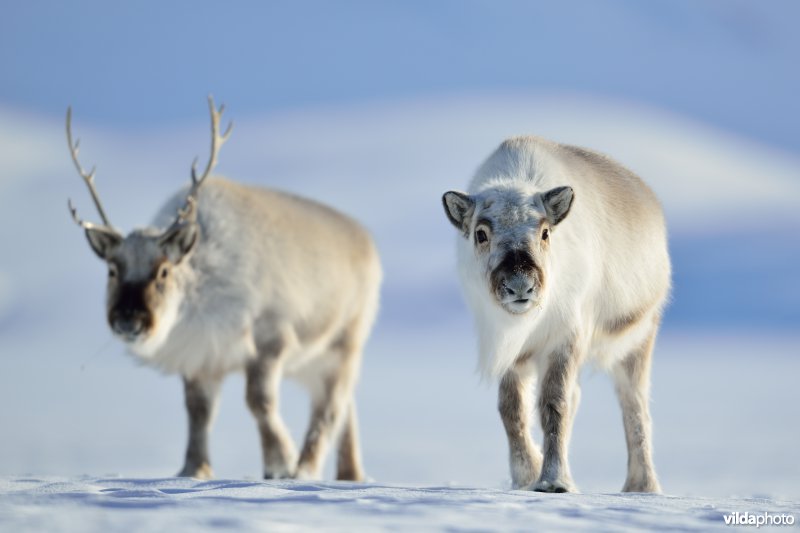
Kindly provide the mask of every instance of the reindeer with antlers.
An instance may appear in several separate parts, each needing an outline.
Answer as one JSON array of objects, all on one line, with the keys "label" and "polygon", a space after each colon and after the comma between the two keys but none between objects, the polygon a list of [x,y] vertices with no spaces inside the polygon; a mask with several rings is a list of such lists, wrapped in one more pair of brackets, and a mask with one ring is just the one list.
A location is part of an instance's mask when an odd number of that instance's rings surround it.
[{"label": "reindeer with antlers", "polygon": [[[338,435],[337,479],[363,480],[353,394],[363,349],[377,310],[381,270],[376,249],[368,233],[353,220],[324,205],[286,193],[243,185],[210,175],[216,164],[219,150],[230,134],[231,126],[221,135],[219,122],[225,106],[217,108],[209,96],[212,134],[211,155],[201,176],[192,164],[191,183],[166,203],[150,227],[134,230],[124,237],[109,222],[94,185],[95,169],[87,173],[78,161],[79,142],[72,142],[70,109],[67,113],[67,135],[73,162],[88,187],[103,225],[81,221],[70,201],[69,207],[75,221],[84,229],[92,250],[108,264],[107,317],[111,329],[140,360],[165,372],[182,375],[189,421],[189,437],[184,466],[178,475],[200,478],[212,477],[207,442],[222,379],[231,371],[244,370],[246,377],[246,400],[260,430],[265,478],[319,478],[327,448]],[[309,389],[312,399],[312,412],[303,448],[298,454],[278,411],[279,387],[283,375],[296,379]]]}]

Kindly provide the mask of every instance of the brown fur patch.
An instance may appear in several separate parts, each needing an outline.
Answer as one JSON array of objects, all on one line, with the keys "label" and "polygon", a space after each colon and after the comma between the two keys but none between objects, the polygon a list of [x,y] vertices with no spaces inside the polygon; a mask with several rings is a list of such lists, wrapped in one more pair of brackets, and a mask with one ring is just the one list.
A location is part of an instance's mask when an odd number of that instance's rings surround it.
[{"label": "brown fur patch", "polygon": [[509,456],[513,487],[518,488],[524,488],[531,484],[539,475],[541,470],[542,458],[541,452],[534,446],[529,427],[532,405],[525,396],[530,393],[523,378],[514,371],[510,371],[505,374],[500,383],[498,394],[498,409],[507,435],[509,450]]},{"label": "brown fur patch", "polygon": [[540,383],[540,390],[537,402],[543,435],[543,449],[544,453],[541,477],[535,489],[550,492],[565,492],[573,489],[567,459],[567,451],[574,410],[574,387],[578,368],[575,351],[575,341],[567,343],[551,355],[546,370]]},{"label": "brown fur patch", "polygon": [[337,455],[337,471],[336,480],[360,481],[364,480],[364,473],[361,465],[360,452],[358,440],[358,431],[354,404],[351,402],[342,431],[339,442],[339,447]]},{"label": "brown fur patch", "polygon": [[569,410],[568,405],[569,399],[566,393],[566,386],[574,371],[574,364],[565,357],[557,356],[550,364],[541,383],[541,388],[538,399],[538,405],[541,418],[542,429],[546,436],[545,443],[550,438],[560,439],[561,435],[564,431],[564,425],[567,421]]},{"label": "brown fur patch", "polygon": [[604,322],[603,324],[603,328],[609,335],[619,335],[624,333],[634,326],[639,323],[646,314],[648,310],[644,309],[625,314]]},{"label": "brown fur patch", "polygon": [[[526,426],[526,421],[523,417],[522,408],[522,386],[517,375],[509,371],[502,379],[499,388],[498,409],[509,439],[514,439],[522,436]],[[512,442],[512,446],[516,443]]]},{"label": "brown fur patch", "polygon": [[269,415],[277,403],[278,399],[274,397],[268,385],[269,374],[274,371],[275,363],[282,352],[284,347],[283,339],[275,338],[268,342],[258,345],[258,357],[248,363],[245,374],[246,380],[246,402],[251,411],[259,420]]}]

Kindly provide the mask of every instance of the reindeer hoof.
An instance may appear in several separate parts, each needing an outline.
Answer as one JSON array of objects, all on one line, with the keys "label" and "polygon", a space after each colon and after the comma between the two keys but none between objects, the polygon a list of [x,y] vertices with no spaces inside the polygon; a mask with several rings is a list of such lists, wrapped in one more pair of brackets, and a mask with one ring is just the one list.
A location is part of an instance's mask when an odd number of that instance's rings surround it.
[{"label": "reindeer hoof", "polygon": [[622,492],[644,493],[661,493],[661,488],[658,481],[654,478],[646,479],[634,481],[626,481],[625,485],[622,490]]},{"label": "reindeer hoof", "polygon": [[309,467],[299,466],[295,473],[294,478],[298,480],[313,481],[320,479],[320,475],[316,469]]},{"label": "reindeer hoof", "polygon": [[263,479],[266,480],[292,479],[293,476],[288,472],[281,473],[264,472]]},{"label": "reindeer hoof", "polygon": [[177,477],[188,477],[203,480],[208,480],[214,477],[213,471],[208,463],[205,462],[200,465],[185,465],[183,469],[177,474]]},{"label": "reindeer hoof", "polygon": [[558,493],[575,492],[575,489],[572,483],[558,480],[556,481],[540,480],[533,486],[533,490],[537,492],[552,493]]}]

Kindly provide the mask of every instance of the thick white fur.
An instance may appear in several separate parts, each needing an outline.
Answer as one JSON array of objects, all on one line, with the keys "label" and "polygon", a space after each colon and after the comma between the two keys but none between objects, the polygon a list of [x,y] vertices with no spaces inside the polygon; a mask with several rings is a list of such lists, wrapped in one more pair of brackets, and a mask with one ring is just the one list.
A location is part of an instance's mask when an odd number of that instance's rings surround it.
[{"label": "thick white fur", "polygon": [[[523,355],[531,356],[535,366],[546,363],[542,359],[575,336],[584,348],[581,352],[600,365],[608,368],[646,340],[653,331],[653,321],[661,311],[669,291],[670,267],[666,243],[666,231],[660,205],[650,189],[633,174],[604,156],[582,150],[589,158],[578,155],[573,149],[536,137],[519,137],[507,141],[479,168],[467,191],[477,201],[502,197],[505,190],[516,190],[528,197],[562,186],[572,186],[576,198],[566,219],[553,229],[545,266],[547,282],[538,307],[523,315],[511,315],[499,306],[487,284],[487,260],[478,253],[471,238],[458,237],[458,266],[467,301],[475,317],[479,339],[480,367],[486,377],[501,377]],[[602,325],[634,310],[645,313],[624,335],[610,335]],[[472,232],[481,209],[475,209],[469,227]]]},{"label": "thick white fur", "polygon": [[[285,356],[286,373],[300,375],[306,366],[323,353],[349,323],[363,316],[361,338],[365,339],[376,313],[381,272],[377,254],[367,233],[355,222],[318,203],[270,190],[244,186],[221,178],[209,178],[200,190],[198,200],[198,219],[201,229],[200,241],[190,255],[172,270],[178,291],[168,297],[164,312],[158,318],[156,331],[141,343],[131,345],[130,349],[145,363],[168,373],[177,373],[189,378],[223,375],[231,370],[240,370],[256,353],[256,345],[277,336],[294,339]],[[167,227],[185,197],[182,190],[165,205],[155,220],[155,226]]]},{"label": "thick white fur", "polygon": [[[221,381],[231,371],[245,370],[247,403],[259,426],[265,477],[320,478],[326,452],[338,436],[337,479],[363,480],[353,393],[360,367],[362,351],[376,314],[382,274],[377,252],[369,234],[355,221],[319,203],[288,194],[211,177],[205,180],[195,195],[197,218],[172,234],[156,229],[171,227],[180,208],[185,204],[188,191],[184,188],[163,206],[152,227],[133,231],[109,250],[87,229],[94,252],[108,260],[110,272],[107,302],[112,329],[117,331],[119,313],[141,312],[141,300],[148,306],[147,327],[133,336],[123,330],[117,333],[140,362],[165,372],[182,375],[189,422],[189,439],[185,462],[179,476],[212,477],[207,443]],[[312,413],[302,450],[298,453],[279,413],[279,386],[283,375],[295,378],[311,392]]]},{"label": "thick white fur", "polygon": [[[572,425],[580,396],[577,376],[580,366],[589,359],[612,373],[622,409],[628,452],[628,473],[623,491],[660,492],[652,460],[651,425],[648,404],[650,363],[653,344],[670,286],[670,268],[662,210],[654,194],[640,179],[619,164],[600,154],[534,137],[521,137],[506,140],[477,171],[466,195],[450,192],[444,198],[449,218],[461,231],[457,241],[459,269],[467,300],[475,316],[479,340],[480,366],[484,376],[501,378],[498,406],[508,438],[512,486],[547,492],[575,491],[566,454]],[[537,407],[544,432],[543,454],[530,438],[528,422],[532,412],[528,388],[538,376]],[[537,283],[516,294],[517,289],[499,285],[509,268],[534,270]],[[509,307],[509,290],[517,305]],[[572,197],[571,205],[561,201]]]}]

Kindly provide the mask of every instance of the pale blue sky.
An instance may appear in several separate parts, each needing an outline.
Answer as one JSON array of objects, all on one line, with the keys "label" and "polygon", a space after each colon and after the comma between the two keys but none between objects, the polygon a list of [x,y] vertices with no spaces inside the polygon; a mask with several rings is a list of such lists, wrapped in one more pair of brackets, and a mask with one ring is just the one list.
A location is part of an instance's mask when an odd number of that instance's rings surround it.
[{"label": "pale blue sky", "polygon": [[34,0],[5,2],[0,23],[0,105],[60,116],[67,104],[73,104],[87,120],[143,127],[197,117],[197,102],[210,92],[235,105],[238,113],[266,112],[303,106],[406,99],[453,94],[497,92],[573,92],[634,101],[684,114],[772,145],[800,153],[800,77],[796,62],[800,46],[800,34],[796,30],[800,3],[789,1],[704,0],[636,1],[615,0],[523,1],[313,1],[271,2],[143,1],[131,2]]}]

